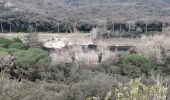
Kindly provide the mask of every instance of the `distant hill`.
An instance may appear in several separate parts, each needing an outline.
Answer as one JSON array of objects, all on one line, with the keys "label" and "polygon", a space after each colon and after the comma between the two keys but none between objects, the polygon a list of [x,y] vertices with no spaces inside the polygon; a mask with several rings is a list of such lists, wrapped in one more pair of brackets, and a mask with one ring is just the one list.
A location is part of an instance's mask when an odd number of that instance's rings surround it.
[{"label": "distant hill", "polygon": [[[133,21],[145,18],[161,16],[170,16],[170,9],[169,5],[170,1],[168,0],[0,0],[0,18],[3,19],[7,17],[6,19],[10,18],[10,20],[13,20],[17,18],[18,22],[21,17],[22,20],[27,19],[29,23],[30,22],[34,22],[33,21],[41,23],[41,25],[43,24],[43,27],[47,27],[43,23],[48,23],[50,31],[52,29],[54,25],[63,24],[65,25],[69,23],[69,24],[80,23],[86,23],[105,22],[107,18],[114,19],[125,19],[129,21]],[[64,27],[67,27],[68,25],[67,26],[63,26],[62,29],[64,32]],[[26,16],[23,19],[22,16]],[[29,25],[27,25],[23,27],[27,27]],[[26,20],[23,22],[27,23]],[[17,17],[19,13],[19,15],[21,16]],[[44,29],[42,30],[48,30],[46,29],[42,28]]]},{"label": "distant hill", "polygon": [[[35,12],[50,16],[50,17],[54,17],[58,19],[61,18],[68,18],[76,20],[79,19],[83,18],[84,19],[100,19],[108,17],[113,18],[126,18],[132,20],[145,17],[152,16],[170,16],[170,9],[169,5],[170,1],[168,0],[10,0],[13,4],[19,7],[30,9],[31,11],[35,11]],[[9,0],[0,0],[6,2]]]}]

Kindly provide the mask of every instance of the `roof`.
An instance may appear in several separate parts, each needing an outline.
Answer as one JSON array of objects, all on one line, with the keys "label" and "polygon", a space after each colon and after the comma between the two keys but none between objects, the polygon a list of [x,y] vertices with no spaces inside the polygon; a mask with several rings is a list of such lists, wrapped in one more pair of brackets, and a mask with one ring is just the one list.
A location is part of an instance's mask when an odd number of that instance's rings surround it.
[{"label": "roof", "polygon": [[44,44],[45,47],[48,48],[53,48],[60,49],[66,46],[66,43],[60,40],[56,40],[58,41],[49,41],[45,43]]},{"label": "roof", "polygon": [[95,44],[91,41],[79,40],[80,39],[74,40],[70,40],[66,38],[57,38],[50,40],[46,42],[42,45],[44,45],[44,47],[51,49],[49,48],[53,49],[52,48],[58,49],[62,49],[64,47],[74,45],[88,45]]}]

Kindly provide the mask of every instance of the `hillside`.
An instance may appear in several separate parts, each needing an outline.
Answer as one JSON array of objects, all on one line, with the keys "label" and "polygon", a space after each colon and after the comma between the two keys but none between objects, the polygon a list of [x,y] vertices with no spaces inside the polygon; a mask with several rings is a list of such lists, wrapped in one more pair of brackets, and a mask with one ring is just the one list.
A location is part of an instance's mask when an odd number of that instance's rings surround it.
[{"label": "hillside", "polygon": [[[89,31],[94,25],[99,23],[104,24],[106,23],[106,19],[110,18],[111,19],[117,19],[115,20],[123,19],[129,21],[134,21],[145,18],[155,17],[170,16],[170,13],[169,0],[144,0],[146,1],[140,0],[92,0],[94,1],[88,0],[11,0],[1,0],[0,3],[1,11],[0,18],[3,20],[11,21],[13,28],[19,29],[16,27],[20,27],[20,31],[24,31],[28,30],[29,23],[33,24],[35,24],[30,26],[35,27],[33,28],[38,27],[40,31],[63,32],[72,30],[75,24],[76,23],[79,30],[81,31],[85,31],[83,30]],[[9,25],[8,25],[4,23],[5,29],[9,29]],[[24,25],[20,26],[15,25],[18,23],[25,23]],[[57,28],[58,27],[61,29],[57,30]],[[70,29],[67,27],[70,26]],[[26,25],[27,22],[28,25]],[[45,28],[48,27],[47,29]],[[17,31],[19,30],[14,30]]]},{"label": "hillside", "polygon": [[170,5],[170,0],[0,0],[0,100],[170,100]]}]

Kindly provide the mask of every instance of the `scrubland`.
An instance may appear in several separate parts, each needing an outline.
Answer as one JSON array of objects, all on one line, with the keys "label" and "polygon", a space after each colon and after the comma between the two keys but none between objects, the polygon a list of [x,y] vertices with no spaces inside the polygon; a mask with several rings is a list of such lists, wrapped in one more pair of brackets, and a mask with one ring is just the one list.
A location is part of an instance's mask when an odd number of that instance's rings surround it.
[{"label": "scrubland", "polygon": [[[63,56],[64,61],[52,64],[52,60],[50,57],[50,52],[41,45],[35,35],[33,39],[26,40],[23,42],[19,38],[9,39],[4,38],[0,37],[0,65],[1,69],[0,80],[0,89],[1,87],[0,96],[0,100],[169,100],[169,84],[170,80],[169,76],[170,60],[169,49],[170,51],[170,37],[167,32],[160,35],[144,36],[135,39],[139,39],[135,44],[136,48],[132,48],[136,51],[132,53],[126,52],[125,54],[123,53],[110,51],[106,48],[102,47],[95,51],[90,51],[86,53],[78,48],[77,47],[68,50],[69,52],[67,56]],[[78,57],[77,61],[73,62],[67,60],[69,57],[71,60],[71,56],[76,55],[76,52]],[[97,54],[100,52],[102,52],[103,56],[101,62],[98,62],[99,58]],[[97,40],[103,44],[107,40]],[[119,43],[118,40],[114,42]],[[66,55],[66,53],[62,54]]]}]

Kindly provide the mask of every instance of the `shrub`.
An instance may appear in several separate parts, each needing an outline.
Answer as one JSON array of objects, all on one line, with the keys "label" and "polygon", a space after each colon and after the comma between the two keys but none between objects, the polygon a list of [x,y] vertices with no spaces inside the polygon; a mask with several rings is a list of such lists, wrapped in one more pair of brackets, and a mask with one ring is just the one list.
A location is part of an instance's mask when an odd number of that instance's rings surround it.
[{"label": "shrub", "polygon": [[4,56],[8,55],[8,53],[4,51],[0,51],[0,57],[4,57]]},{"label": "shrub", "polygon": [[47,71],[48,66],[50,66],[50,62],[51,62],[49,55],[48,57],[48,52],[41,49],[35,48],[30,48],[32,49],[25,50],[21,50],[17,52],[14,53],[14,55],[16,58],[15,62],[17,69],[16,68],[17,75],[23,73],[21,74],[27,75],[25,76],[31,80],[33,80],[41,78],[40,73],[43,72]]},{"label": "shrub", "polygon": [[81,81],[77,83],[71,85],[69,91],[67,91],[63,94],[65,94],[67,98],[66,100],[89,100],[91,98],[98,98],[97,100],[101,98],[101,100],[104,100],[104,97],[107,92],[107,90],[114,89],[113,87],[114,85],[113,83],[114,79],[113,77],[108,75],[99,73],[100,74],[96,75],[90,79],[88,80]]},{"label": "shrub", "polygon": [[12,40],[15,42],[23,43],[21,42],[23,41],[19,38],[17,37]]},{"label": "shrub", "polygon": [[19,51],[17,50],[19,49],[12,48],[0,48],[0,51],[7,52],[8,54],[12,54]]},{"label": "shrub", "polygon": [[135,79],[130,81],[126,84],[123,84],[119,82],[118,83],[115,90],[115,99],[118,100],[166,100],[167,92],[168,92],[168,88],[165,86],[163,84],[160,80],[158,81],[157,79],[156,84],[149,86],[142,83],[140,79]]},{"label": "shrub", "polygon": [[29,46],[26,44],[19,42],[13,42],[15,43],[11,43],[9,46],[9,48],[15,48],[20,50],[24,50],[28,49]]},{"label": "shrub", "polygon": [[[30,66],[35,64],[41,59],[45,57],[48,57],[48,53],[45,51],[41,49],[35,48],[30,48],[32,49],[25,50],[21,50],[18,52],[17,52],[14,54],[17,59],[15,62],[16,62],[17,66]],[[44,63],[46,63],[45,61]]]},{"label": "shrub", "polygon": [[23,82],[19,82],[16,80],[10,80],[7,74],[4,75],[0,74],[0,100],[56,100],[57,97],[57,100],[65,100],[63,95],[64,91],[66,91],[68,86],[60,84],[48,83],[41,82],[35,83],[27,81]]},{"label": "shrub", "polygon": [[13,42],[11,40],[1,37],[0,38],[0,47],[7,47]]},{"label": "shrub", "polygon": [[[123,72],[128,71],[128,69],[132,68],[130,71],[129,69],[130,73],[137,73],[141,71],[143,73],[144,72],[145,73],[149,73],[154,67],[154,65],[151,60],[147,59],[143,56],[137,55],[130,55],[125,57],[121,60],[121,64]],[[125,73],[128,74],[128,72]],[[136,67],[138,68],[135,68]]]},{"label": "shrub", "polygon": [[41,44],[39,41],[39,38],[37,33],[31,33],[33,32],[26,34],[25,37],[25,42],[31,47],[41,47],[40,43]]}]

